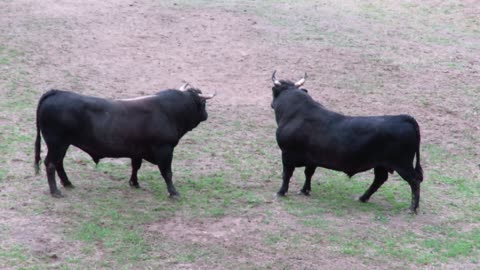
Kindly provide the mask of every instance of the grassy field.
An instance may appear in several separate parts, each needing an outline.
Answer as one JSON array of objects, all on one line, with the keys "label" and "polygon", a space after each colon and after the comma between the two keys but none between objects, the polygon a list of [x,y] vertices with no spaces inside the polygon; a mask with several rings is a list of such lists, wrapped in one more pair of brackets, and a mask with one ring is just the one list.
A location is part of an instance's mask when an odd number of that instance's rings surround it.
[{"label": "grassy field", "polygon": [[[0,1],[0,200],[0,269],[413,269],[473,269],[479,267],[480,233],[480,74],[480,27],[479,8],[474,2],[394,1],[146,1],[78,4],[74,2],[39,4],[29,1]],[[150,24],[161,29],[172,27],[181,38],[177,45],[174,34],[164,39],[175,53],[159,52],[159,62],[168,62],[172,53],[188,67],[183,71],[167,69],[150,58],[146,65],[175,79],[160,81],[168,86],[189,71],[202,88],[221,87],[219,96],[208,105],[209,119],[184,137],[174,153],[173,180],[182,197],[178,200],[168,199],[164,182],[155,166],[144,163],[139,173],[140,189],[131,189],[127,183],[130,173],[130,160],[103,159],[97,167],[86,154],[72,147],[67,154],[65,168],[76,188],[62,191],[67,197],[57,200],[49,196],[44,167],[39,176],[34,175],[33,160],[36,101],[50,85],[105,97],[137,96],[156,83],[139,76],[144,71],[134,66],[121,77],[114,73],[127,57],[140,62],[142,51],[158,51],[161,35],[133,35],[114,44],[109,39],[131,26],[148,29]],[[374,173],[365,173],[352,177],[319,168],[313,179],[311,197],[296,195],[303,182],[303,170],[296,170],[288,197],[279,199],[274,196],[281,183],[280,153],[274,138],[276,124],[270,106],[270,71],[278,65],[286,76],[309,72],[310,78],[306,85],[312,95],[327,107],[349,114],[360,115],[407,113],[416,117],[422,129],[422,163],[426,172],[418,216],[409,214],[410,188],[396,173],[365,205],[356,200],[370,185]],[[208,49],[209,39],[218,41],[220,59],[213,59]],[[98,34],[81,29],[99,22]],[[125,53],[124,48],[133,48],[138,54]],[[205,32],[195,32],[200,25],[206,25]],[[211,61],[203,69],[198,67],[203,61]],[[48,4],[52,13],[41,9]],[[115,90],[135,86],[120,93]],[[194,51],[200,46],[207,51]],[[47,153],[43,144],[42,158]]]}]

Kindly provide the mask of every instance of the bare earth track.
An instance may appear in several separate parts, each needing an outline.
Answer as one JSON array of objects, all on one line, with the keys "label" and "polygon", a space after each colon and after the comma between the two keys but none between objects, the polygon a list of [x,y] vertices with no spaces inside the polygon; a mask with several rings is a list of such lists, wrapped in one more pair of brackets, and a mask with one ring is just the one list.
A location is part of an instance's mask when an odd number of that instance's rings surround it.
[{"label": "bare earth track", "polygon": [[[269,3],[261,1],[150,1],[0,0],[0,262],[1,269],[378,269],[468,269],[477,268],[480,247],[479,186],[480,154],[480,11],[478,1],[449,1],[440,4],[433,1],[411,1],[407,5],[393,1],[370,1],[361,5],[355,1],[323,1],[313,4],[308,1]],[[108,98],[127,98],[150,94],[162,89],[179,87],[185,80],[207,92],[215,90],[220,94],[208,105],[210,118],[182,140],[174,159],[174,180],[183,196],[180,201],[169,201],[163,182],[153,166],[145,165],[140,171],[140,191],[128,188],[129,162],[125,160],[106,160],[97,169],[86,155],[75,149],[69,149],[66,169],[76,187],[62,199],[49,198],[45,175],[35,176],[32,170],[35,108],[39,96],[52,87]],[[273,197],[280,184],[280,156],[274,139],[275,123],[271,107],[271,73],[275,68],[282,79],[298,79],[306,71],[309,75],[305,86],[313,97],[330,109],[353,115],[411,114],[420,122],[422,137],[422,161],[426,172],[419,215],[413,217],[404,212],[410,199],[407,186],[395,176],[365,205],[354,200],[370,183],[373,174],[367,173],[353,179],[322,170],[316,174],[311,198],[295,195],[303,181],[301,170],[296,173],[290,196],[283,201]]]}]

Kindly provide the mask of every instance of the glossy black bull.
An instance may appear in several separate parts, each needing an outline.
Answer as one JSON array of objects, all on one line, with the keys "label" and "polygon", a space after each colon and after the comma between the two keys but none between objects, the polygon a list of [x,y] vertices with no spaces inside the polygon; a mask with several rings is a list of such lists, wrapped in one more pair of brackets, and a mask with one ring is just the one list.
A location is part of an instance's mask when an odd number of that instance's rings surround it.
[{"label": "glossy black bull", "polygon": [[170,89],[159,92],[153,95],[130,99],[108,100],[100,98],[87,96],[65,91],[51,90],[47,92],[40,98],[37,109],[37,133],[35,145],[35,165],[37,174],[39,170],[41,139],[40,132],[48,148],[44,162],[51,194],[55,197],[62,196],[56,185],[55,174],[56,171],[64,187],[73,187],[64,169],[63,160],[67,150],[70,145],[76,146],[89,154],[96,163],[101,159],[106,157],[119,158],[131,158],[132,171],[129,183],[134,187],[139,187],[137,174],[143,159],[157,165],[166,183],[170,197],[179,195],[173,184],[171,166],[174,148],[178,143],[182,136],[207,119],[206,101],[215,95],[203,95],[201,91],[195,88],[188,88],[186,83],[178,90]]},{"label": "glossy black bull", "polygon": [[[283,196],[287,193],[289,186],[289,181],[296,167],[305,167],[305,182],[301,192],[307,196],[311,190],[311,179],[317,167],[321,167],[344,172],[350,176],[373,168],[375,176],[374,181],[365,193],[358,199],[365,203],[388,178],[388,173],[395,171],[411,186],[412,196],[410,209],[414,212],[418,209],[420,194],[420,184],[423,179],[423,172],[420,162],[420,136],[419,125],[413,117],[406,115],[360,117],[347,116],[329,110],[311,98],[307,90],[301,88],[305,81],[306,76],[297,82],[277,80],[274,72],[272,76],[273,86],[273,101],[271,106],[274,110],[277,124],[276,139],[282,153],[283,175],[283,183],[277,194]],[[412,166],[416,154],[416,167]]]}]

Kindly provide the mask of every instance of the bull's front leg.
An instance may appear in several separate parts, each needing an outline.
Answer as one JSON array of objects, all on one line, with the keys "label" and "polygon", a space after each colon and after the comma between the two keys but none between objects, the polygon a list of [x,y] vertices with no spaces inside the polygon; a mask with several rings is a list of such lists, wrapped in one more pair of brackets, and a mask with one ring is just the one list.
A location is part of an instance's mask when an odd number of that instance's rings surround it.
[{"label": "bull's front leg", "polygon": [[304,173],[305,173],[305,182],[303,188],[299,191],[303,194],[307,196],[308,196],[311,190],[311,179],[315,172],[316,168],[315,166],[306,166]]},{"label": "bull's front leg", "polygon": [[171,167],[173,156],[173,147],[169,146],[158,147],[154,148],[154,152],[156,163],[161,173],[161,174],[165,181],[170,197],[175,198],[180,196],[173,184],[172,179],[172,172]]},{"label": "bull's front leg", "polygon": [[137,188],[139,188],[140,187],[138,182],[137,173],[140,168],[142,163],[142,159],[132,158],[131,161],[132,171],[131,176],[129,182],[130,186]]}]

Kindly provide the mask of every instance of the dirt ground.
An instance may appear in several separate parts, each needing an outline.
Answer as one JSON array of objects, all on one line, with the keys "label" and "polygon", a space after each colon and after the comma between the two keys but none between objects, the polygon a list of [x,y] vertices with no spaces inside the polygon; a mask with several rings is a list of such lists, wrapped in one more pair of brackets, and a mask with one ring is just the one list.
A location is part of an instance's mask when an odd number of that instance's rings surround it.
[{"label": "dirt ground", "polygon": [[[222,129],[222,123],[241,118],[252,127],[271,127],[275,125],[271,108],[271,73],[276,69],[278,78],[297,80],[307,71],[308,77],[305,86],[313,97],[330,109],[353,115],[411,114],[419,121],[422,132],[422,144],[439,145],[453,155],[466,153],[474,159],[462,163],[466,176],[478,175],[480,146],[479,96],[480,68],[478,36],[451,31],[441,36],[462,40],[462,46],[443,46],[441,41],[436,43],[414,42],[414,38],[402,36],[405,32],[397,23],[374,23],[357,16],[340,16],[328,1],[315,4],[291,24],[273,23],[269,15],[251,12],[256,2],[242,4],[243,9],[211,5],[201,8],[182,2],[137,0],[106,1],[43,0],[0,1],[0,31],[2,46],[21,52],[20,62],[16,63],[38,96],[44,91],[55,88],[108,98],[127,98],[150,94],[164,88],[176,88],[186,81],[208,93],[217,90],[218,96],[208,104],[214,129]],[[331,248],[322,249],[323,241],[310,246],[315,252],[279,245],[274,249],[258,240],[265,232],[277,231],[292,238],[313,229],[300,226],[296,219],[270,195],[264,201],[267,206],[259,206],[241,215],[217,217],[187,217],[179,213],[172,217],[155,219],[141,225],[147,242],[168,240],[183,245],[225,249],[223,260],[173,262],[169,252],[160,250],[157,264],[140,263],[136,266],[126,264],[122,267],[133,269],[154,267],[168,269],[235,269],[238,265],[255,269],[255,261],[266,268],[277,268],[275,261],[290,261],[282,266],[291,269],[385,269],[385,263],[343,254]],[[0,227],[8,228],[8,236],[1,239],[3,245],[23,245],[48,268],[62,268],[68,255],[82,252],[82,243],[68,238],[64,232],[73,222],[61,216],[69,213],[72,203],[81,203],[81,195],[70,195],[60,200],[42,199],[40,203],[36,199],[47,196],[47,183],[35,184],[42,191],[21,187],[22,192],[42,193],[20,201],[23,205],[16,205],[7,194],[18,192],[17,186],[1,185],[4,209],[0,212]],[[31,153],[18,153],[6,164],[19,168],[17,178],[28,182],[37,180],[30,168]],[[217,152],[215,157],[199,161],[196,172],[215,171],[226,165]],[[369,224],[366,218],[338,220],[333,214],[330,221],[346,230]],[[105,259],[109,251],[99,244],[90,254],[88,260],[90,266],[110,268],[96,263]],[[478,19],[480,5],[475,1],[465,1],[464,14],[452,14],[452,20],[462,16]],[[323,33],[334,29],[348,33],[332,42],[323,41],[329,36],[308,35],[312,30],[299,30],[298,25]],[[2,112],[0,124],[6,126],[26,122],[18,116]],[[442,219],[433,213],[425,213],[416,220],[420,223],[433,224]],[[479,267],[475,263],[460,261],[442,265],[449,269]],[[397,220],[392,216],[391,229],[408,230],[409,223],[403,217]],[[294,9],[293,2],[276,4],[280,17]],[[235,149],[235,141],[219,140],[219,149]],[[251,144],[263,144],[247,132],[234,135],[241,139],[252,139]],[[390,261],[387,268],[409,268],[400,261]],[[21,90],[3,90],[4,97],[22,95]],[[117,194],[128,200],[134,200],[135,195],[123,190]],[[267,184],[269,194],[273,194],[280,180]],[[41,214],[35,215],[23,210],[30,207],[41,209]],[[431,161],[425,152],[426,179]],[[197,161],[187,159],[178,164],[189,166]],[[36,100],[32,100],[32,111],[27,115],[32,119]],[[95,183],[87,182],[85,188],[95,189]],[[312,17],[315,12],[322,12],[321,19]],[[343,8],[356,8],[348,1]],[[244,184],[256,186],[252,178]],[[378,12],[366,12],[372,16],[380,16]],[[185,144],[199,142],[188,138]],[[390,3],[393,10],[400,5]],[[308,199],[293,196],[297,201]],[[25,129],[34,128],[31,122]],[[21,81],[17,89],[24,89]]]},{"label": "dirt ground", "polygon": [[[423,137],[445,143],[444,131],[455,133],[447,139],[454,143],[458,136],[456,132],[478,132],[478,124],[471,121],[477,116],[470,106],[458,108],[455,104],[470,104],[469,96],[461,94],[459,86],[478,83],[480,75],[477,51],[458,47],[455,51],[418,44],[398,44],[398,42],[409,43],[392,34],[391,40],[376,40],[373,33],[361,37],[372,42],[372,48],[360,48],[353,50],[331,46],[322,46],[308,41],[302,44],[285,41],[292,33],[284,28],[273,25],[256,16],[218,9],[209,10],[170,8],[146,1],[105,1],[101,3],[69,1],[16,1],[6,5],[2,20],[3,32],[9,45],[32,56],[27,64],[33,85],[39,89],[59,88],[74,89],[79,92],[115,98],[140,96],[164,88],[176,88],[185,80],[206,91],[218,90],[219,96],[213,106],[256,105],[267,110],[271,99],[271,72],[276,69],[280,78],[298,79],[307,71],[309,76],[306,86],[319,101],[347,114],[381,114],[406,113],[414,115],[424,126]],[[422,61],[450,58],[463,60],[466,69],[454,70],[442,67],[419,74],[402,69],[400,63],[422,54]],[[348,91],[351,86],[343,87],[338,83],[361,76],[377,77],[366,94],[361,91]],[[378,43],[398,45],[400,53],[390,56],[391,62],[386,62],[381,59],[366,60],[364,55],[375,57],[373,50],[379,47]],[[451,102],[442,100],[442,104],[419,105],[418,96],[438,95],[439,88],[449,88]],[[320,22],[324,28],[335,28],[338,22],[325,20]],[[365,31],[373,25],[352,21],[360,24],[359,29]],[[478,8],[472,3],[471,14],[478,14]],[[403,100],[404,94],[413,100]],[[387,27],[378,30],[389,31]]]}]

